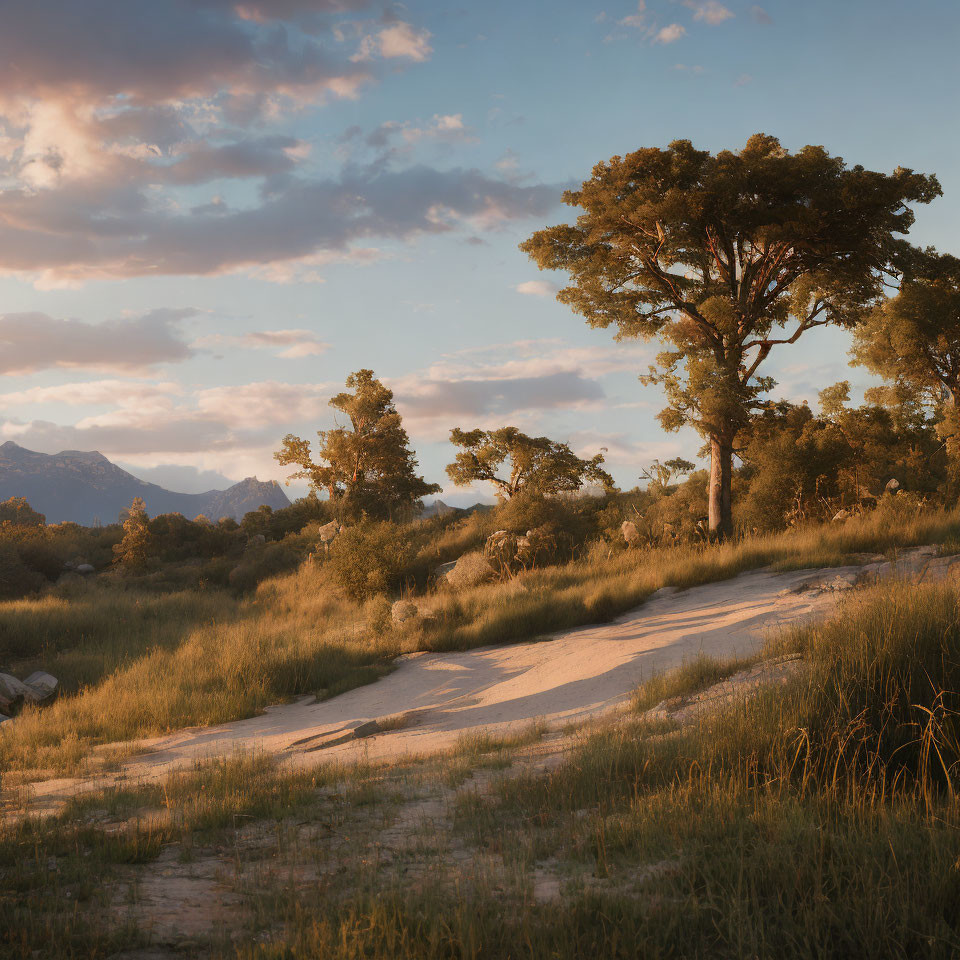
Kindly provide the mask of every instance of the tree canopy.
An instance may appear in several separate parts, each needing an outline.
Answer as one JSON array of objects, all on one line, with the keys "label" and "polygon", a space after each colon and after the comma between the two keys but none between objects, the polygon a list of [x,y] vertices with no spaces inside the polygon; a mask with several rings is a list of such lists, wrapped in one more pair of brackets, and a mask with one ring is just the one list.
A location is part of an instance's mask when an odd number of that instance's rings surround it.
[{"label": "tree canopy", "polygon": [[314,462],[309,441],[291,434],[284,438],[282,448],[274,456],[281,464],[299,466],[290,479],[307,479],[315,490],[325,490],[345,515],[356,517],[389,518],[420,506],[423,496],[441,490],[438,485],[428,483],[416,473],[417,463],[393,400],[393,394],[368,368],[351,373],[345,382],[348,390],[335,395],[329,405],[347,417],[350,425],[319,432],[318,460]]},{"label": "tree canopy", "polygon": [[[513,426],[490,431],[479,429],[464,431],[458,428],[451,430],[450,439],[454,445],[463,448],[446,468],[447,475],[456,485],[467,485],[477,481],[488,481],[493,484],[500,499],[510,499],[522,490],[543,495],[550,495],[578,490],[587,482],[602,484],[605,488],[613,487],[613,480],[602,467],[603,457],[600,453],[589,460],[578,458],[567,444],[553,441],[546,437],[529,437]],[[501,468],[509,462],[507,476],[500,476]]]},{"label": "tree canopy", "polygon": [[710,528],[722,537],[732,531],[731,489],[732,458],[738,434],[774,381],[759,372],[773,348],[793,343],[808,330],[828,324],[852,326],[882,297],[884,278],[909,248],[903,238],[915,219],[909,203],[928,203],[942,192],[935,177],[899,168],[890,175],[850,166],[817,145],[790,154],[775,137],[756,133],[739,152],[696,150],[689,140],[676,140],[666,149],[648,148],[598,164],[579,190],[565,192],[564,202],[582,211],[575,222],[538,231],[520,246],[543,268],[567,271],[572,281],[557,296],[596,327],[616,327],[618,337],[658,338],[667,346],[643,380],[664,385],[669,405],[660,418],[667,430],[690,424],[709,441],[711,453]]}]

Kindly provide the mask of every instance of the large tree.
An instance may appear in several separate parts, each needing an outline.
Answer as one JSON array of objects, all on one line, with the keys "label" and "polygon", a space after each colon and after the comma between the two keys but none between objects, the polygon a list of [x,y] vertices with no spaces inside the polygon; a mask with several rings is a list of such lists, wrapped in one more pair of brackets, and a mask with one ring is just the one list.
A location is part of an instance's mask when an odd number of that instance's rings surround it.
[{"label": "large tree", "polygon": [[960,428],[957,405],[960,388],[960,259],[930,250],[911,257],[897,295],[877,307],[854,334],[853,359],[890,382],[890,388],[872,391],[877,400],[887,393],[894,402],[920,401],[934,407],[939,416],[939,429],[946,443],[955,472],[960,471]]},{"label": "large tree", "polygon": [[565,192],[564,202],[582,211],[575,222],[538,231],[520,246],[544,269],[566,270],[572,282],[557,295],[594,327],[617,327],[617,338],[659,338],[666,347],[644,380],[664,385],[670,406],[659,416],[667,430],[690,424],[709,442],[711,461],[709,520],[711,530],[722,538],[732,531],[731,489],[732,461],[738,434],[773,381],[759,372],[774,347],[796,342],[807,330],[828,324],[851,326],[882,296],[884,276],[906,244],[902,238],[915,219],[908,203],[926,203],[941,193],[937,178],[899,168],[890,175],[849,166],[819,146],[807,146],[792,155],[773,137],[758,133],[738,152],[708,153],[681,139],[665,149],[648,148],[598,164],[579,190]]},{"label": "large tree", "polygon": [[[499,499],[507,501],[522,490],[548,496],[577,490],[587,482],[599,483],[606,488],[613,487],[613,478],[602,468],[603,456],[599,453],[589,460],[578,458],[567,444],[553,441],[545,437],[530,437],[514,427],[504,427],[496,430],[486,431],[479,429],[464,431],[458,428],[451,430],[450,441],[462,449],[457,453],[454,462],[446,467],[447,474],[456,485],[466,485],[478,481],[488,481],[493,484]],[[506,464],[506,476],[499,475]]]},{"label": "large tree", "polygon": [[402,515],[421,505],[421,497],[441,490],[438,485],[428,483],[416,473],[417,462],[393,399],[393,393],[367,368],[350,374],[346,381],[347,390],[330,399],[330,406],[347,417],[350,425],[319,432],[319,458],[314,462],[309,441],[294,435],[287,435],[275,457],[281,464],[299,466],[290,479],[307,479],[315,490],[325,490],[344,516],[355,518],[363,516],[385,519]]}]

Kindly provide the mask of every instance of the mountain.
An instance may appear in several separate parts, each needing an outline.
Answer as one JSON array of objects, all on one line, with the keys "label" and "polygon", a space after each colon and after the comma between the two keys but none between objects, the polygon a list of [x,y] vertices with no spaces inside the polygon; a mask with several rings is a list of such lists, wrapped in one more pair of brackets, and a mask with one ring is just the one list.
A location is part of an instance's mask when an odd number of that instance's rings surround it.
[{"label": "mountain", "polygon": [[44,514],[50,523],[72,521],[86,525],[115,522],[121,509],[129,506],[134,497],[142,497],[150,516],[176,511],[191,519],[201,513],[214,521],[226,515],[240,521],[244,514],[265,504],[277,509],[290,505],[290,501],[275,481],[263,482],[250,477],[224,490],[214,490],[198,494],[177,493],[139,479],[114,464],[98,452],[65,451],[52,455],[33,452],[9,440],[0,446],[0,501],[12,497],[25,497],[33,508]]}]

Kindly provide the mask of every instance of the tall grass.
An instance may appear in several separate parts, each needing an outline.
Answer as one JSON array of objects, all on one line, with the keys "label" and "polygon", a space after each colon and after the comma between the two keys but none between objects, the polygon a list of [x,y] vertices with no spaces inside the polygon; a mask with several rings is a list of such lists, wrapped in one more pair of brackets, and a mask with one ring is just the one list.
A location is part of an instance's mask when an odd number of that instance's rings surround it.
[{"label": "tall grass", "polygon": [[322,564],[306,563],[297,571],[263,583],[252,597],[240,601],[216,590],[143,595],[117,588],[94,588],[69,598],[51,596],[0,605],[0,642],[10,659],[22,657],[23,672],[39,666],[63,678],[68,696],[42,711],[27,711],[0,734],[0,765],[17,770],[36,768],[75,769],[97,743],[157,735],[181,726],[219,723],[252,715],[270,704],[302,693],[329,696],[384,675],[395,655],[413,650],[460,650],[487,644],[524,640],[587,623],[608,620],[636,606],[661,586],[689,587],[769,564],[786,569],[840,564],[856,554],[932,542],[960,542],[960,515],[957,511],[897,512],[892,508],[846,524],[807,528],[733,543],[625,551],[598,544],[587,557],[567,565],[533,570],[514,580],[456,592],[441,590],[417,600],[433,617],[399,626],[390,623],[388,604],[381,600],[362,606],[344,599],[325,577]]}]

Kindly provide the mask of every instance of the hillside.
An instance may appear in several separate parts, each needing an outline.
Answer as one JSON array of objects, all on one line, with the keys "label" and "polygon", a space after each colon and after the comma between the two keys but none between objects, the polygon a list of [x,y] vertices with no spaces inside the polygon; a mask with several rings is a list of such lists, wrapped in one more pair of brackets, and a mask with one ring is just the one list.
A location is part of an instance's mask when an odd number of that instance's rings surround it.
[{"label": "hillside", "polygon": [[176,511],[191,519],[201,513],[214,520],[225,515],[240,520],[244,514],[265,504],[277,509],[290,505],[287,496],[275,481],[264,482],[249,477],[225,490],[213,490],[197,494],[177,493],[139,479],[111,462],[99,452],[65,451],[51,455],[33,452],[9,440],[0,446],[0,499],[25,496],[33,508],[43,513],[50,523],[72,521],[86,525],[114,522],[122,508],[129,506],[134,497],[142,497],[151,516]]}]

